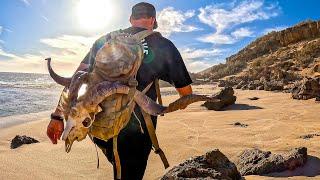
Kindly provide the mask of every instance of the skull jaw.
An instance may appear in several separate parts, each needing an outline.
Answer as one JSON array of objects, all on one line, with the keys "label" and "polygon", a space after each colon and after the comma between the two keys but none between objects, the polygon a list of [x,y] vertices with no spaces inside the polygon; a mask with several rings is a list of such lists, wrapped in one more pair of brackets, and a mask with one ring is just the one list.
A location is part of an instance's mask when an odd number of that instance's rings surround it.
[{"label": "skull jaw", "polygon": [[74,141],[75,140],[70,141],[68,137],[65,141],[65,149],[66,153],[69,153],[71,150],[72,145]]},{"label": "skull jaw", "polygon": [[88,130],[85,128],[83,128],[80,134],[76,135],[74,132],[75,128],[72,128],[70,132],[66,137],[67,138],[63,139],[65,142],[65,150],[68,154],[71,150],[71,146],[72,147],[74,141],[77,140],[78,142],[81,141],[86,138],[87,134],[88,134]]}]

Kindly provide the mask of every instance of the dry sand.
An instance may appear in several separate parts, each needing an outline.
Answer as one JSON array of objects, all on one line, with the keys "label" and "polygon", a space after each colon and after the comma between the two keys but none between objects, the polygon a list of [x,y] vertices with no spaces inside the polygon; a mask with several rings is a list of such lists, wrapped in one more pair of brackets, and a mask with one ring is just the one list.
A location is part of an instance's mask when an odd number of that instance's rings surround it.
[{"label": "dry sand", "polygon": [[[236,105],[231,106],[227,111],[208,111],[198,103],[192,104],[185,110],[169,114],[159,118],[157,132],[160,144],[166,154],[171,166],[176,165],[192,156],[200,155],[212,149],[219,148],[230,160],[234,160],[238,153],[247,148],[258,148],[278,153],[285,152],[295,147],[303,146],[307,147],[310,157],[306,166],[290,172],[278,173],[268,176],[247,176],[246,179],[273,179],[276,175],[286,179],[288,175],[292,179],[320,179],[320,155],[320,137],[315,137],[306,141],[298,136],[314,133],[320,133],[320,119],[319,114],[320,104],[315,103],[314,100],[300,101],[291,99],[289,94],[260,91],[236,91],[237,99]],[[64,144],[60,141],[58,145],[52,145],[46,136],[46,127],[49,120],[46,113],[36,113],[27,117],[39,120],[35,121],[0,129],[0,179],[112,179],[112,168],[100,151],[100,169],[96,169],[97,162],[95,148],[89,139],[78,143],[74,143],[72,151],[68,154],[64,152]],[[161,161],[157,155],[151,153],[144,179],[158,179],[165,171]],[[10,140],[17,134],[35,137],[40,143],[23,146],[14,150],[10,150]],[[208,86],[194,86],[195,92],[200,93],[212,93],[213,89]],[[240,122],[250,125],[246,128],[236,127],[229,124]],[[176,98],[176,94],[164,98],[165,105]],[[261,98],[255,102],[247,99],[254,96]],[[12,115],[9,119],[17,118]]]}]

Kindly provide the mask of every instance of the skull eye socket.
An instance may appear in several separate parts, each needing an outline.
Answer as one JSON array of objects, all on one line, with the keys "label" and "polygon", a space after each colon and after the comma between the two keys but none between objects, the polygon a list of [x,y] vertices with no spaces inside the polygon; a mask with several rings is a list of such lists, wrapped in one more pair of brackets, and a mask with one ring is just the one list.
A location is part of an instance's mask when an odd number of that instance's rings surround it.
[{"label": "skull eye socket", "polygon": [[84,127],[89,128],[91,126],[92,122],[93,121],[89,118],[85,118],[85,119],[82,123]]}]

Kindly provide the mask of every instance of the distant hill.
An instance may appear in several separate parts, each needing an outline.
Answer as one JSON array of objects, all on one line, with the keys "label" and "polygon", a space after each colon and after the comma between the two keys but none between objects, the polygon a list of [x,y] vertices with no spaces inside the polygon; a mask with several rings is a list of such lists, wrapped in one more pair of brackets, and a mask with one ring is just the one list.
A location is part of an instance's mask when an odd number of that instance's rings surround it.
[{"label": "distant hill", "polygon": [[311,76],[319,75],[320,69],[319,65],[320,59],[320,21],[312,21],[308,21],[302,22],[294,26],[278,32],[273,31],[268,34],[257,39],[251,43],[246,47],[230,57],[226,58],[226,63],[213,66],[201,72],[197,73],[198,77],[211,79],[211,80],[223,78],[227,76],[234,75],[245,76],[251,79],[258,79],[263,76],[280,76],[279,79],[286,75]]},{"label": "distant hill", "polygon": [[205,82],[212,82],[220,79],[220,86],[232,86],[238,89],[261,90],[274,90],[287,92],[291,92],[293,98],[300,99],[306,99],[315,98],[320,101],[320,21],[313,21],[309,20],[300,23],[294,26],[278,32],[273,31],[257,39],[241,50],[237,53],[227,58],[225,64],[216,65],[196,74],[196,78]]}]

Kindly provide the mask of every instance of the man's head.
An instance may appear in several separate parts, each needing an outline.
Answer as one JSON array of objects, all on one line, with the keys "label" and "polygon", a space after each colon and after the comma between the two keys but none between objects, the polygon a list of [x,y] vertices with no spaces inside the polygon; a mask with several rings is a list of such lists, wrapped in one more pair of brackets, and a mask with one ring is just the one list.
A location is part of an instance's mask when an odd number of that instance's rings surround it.
[{"label": "man's head", "polygon": [[130,17],[130,23],[135,27],[140,27],[145,28],[150,30],[155,29],[157,28],[156,13],[155,7],[151,4],[144,2],[142,2],[137,4],[132,7],[132,13]]}]

